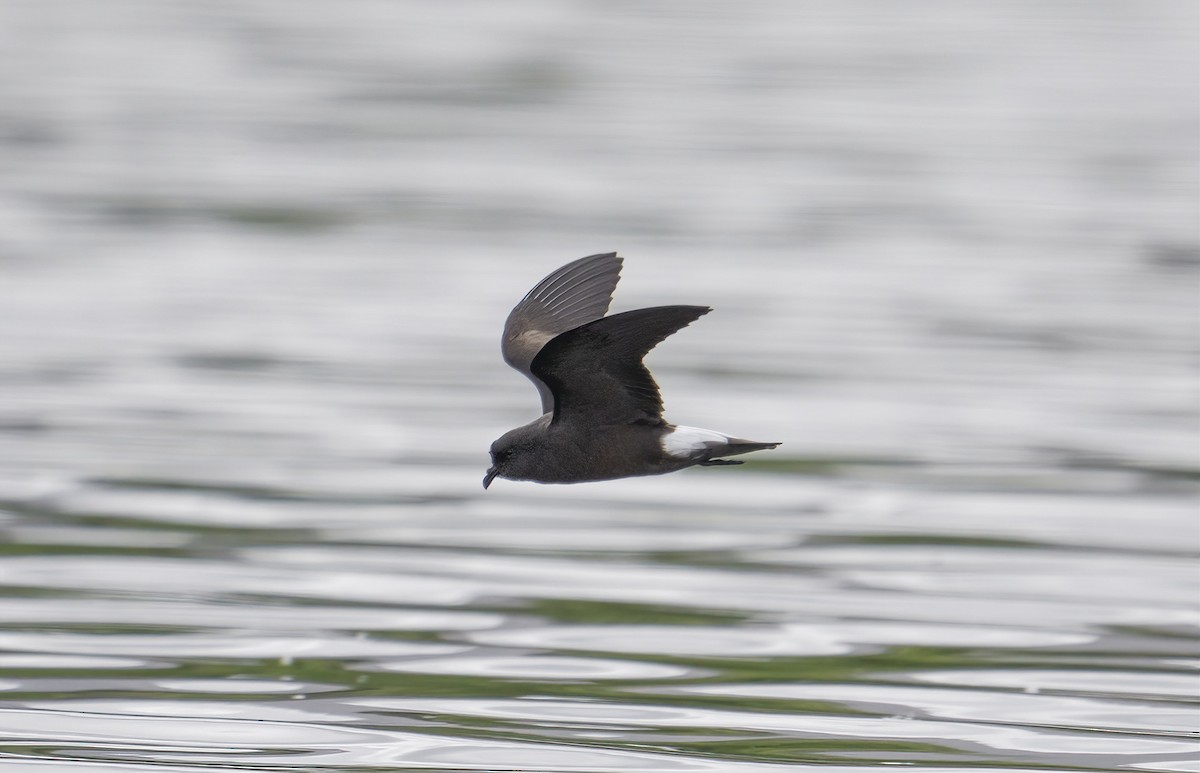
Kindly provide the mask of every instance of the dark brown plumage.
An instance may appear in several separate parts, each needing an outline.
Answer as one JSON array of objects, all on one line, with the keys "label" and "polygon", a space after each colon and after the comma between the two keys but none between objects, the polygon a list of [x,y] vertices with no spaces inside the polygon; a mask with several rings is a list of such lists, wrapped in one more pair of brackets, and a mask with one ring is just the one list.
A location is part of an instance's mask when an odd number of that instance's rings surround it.
[{"label": "dark brown plumage", "polygon": [[503,359],[532,380],[541,395],[543,416],[507,433],[491,445],[492,465],[483,481],[486,489],[495,477],[551,483],[569,483],[665,473],[695,465],[711,466],[741,463],[716,458],[776,447],[778,443],[759,443],[696,428],[672,425],[664,420],[660,389],[641,360],[653,347],[712,309],[701,306],[660,306],[606,316],[623,260],[612,252],[579,259],[553,272],[527,294],[508,316],[502,339]]}]

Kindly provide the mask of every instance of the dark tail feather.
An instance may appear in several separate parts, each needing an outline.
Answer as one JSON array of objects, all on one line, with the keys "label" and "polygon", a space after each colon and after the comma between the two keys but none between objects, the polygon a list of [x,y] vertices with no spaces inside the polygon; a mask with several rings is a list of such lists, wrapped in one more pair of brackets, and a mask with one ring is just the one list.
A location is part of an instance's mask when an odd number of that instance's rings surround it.
[{"label": "dark tail feather", "polygon": [[[776,448],[782,443],[776,442],[762,442],[750,441],[737,438],[731,438],[727,445],[713,449],[713,457],[720,457],[744,454],[756,451]],[[710,458],[709,460],[698,463],[702,466],[718,466],[742,464],[741,460],[727,460],[719,458]]]},{"label": "dark tail feather", "polygon": [[782,444],[779,442],[758,442],[731,438],[728,448],[724,452],[725,455],[730,455],[747,453],[760,450],[773,449]]}]

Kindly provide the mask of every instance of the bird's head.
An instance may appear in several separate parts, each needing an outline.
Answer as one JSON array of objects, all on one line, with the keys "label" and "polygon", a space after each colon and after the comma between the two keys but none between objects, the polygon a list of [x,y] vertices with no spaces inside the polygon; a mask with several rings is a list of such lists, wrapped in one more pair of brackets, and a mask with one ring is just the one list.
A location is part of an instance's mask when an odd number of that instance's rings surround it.
[{"label": "bird's head", "polygon": [[514,480],[527,480],[534,479],[538,471],[538,457],[533,439],[529,436],[528,427],[521,427],[508,432],[495,441],[490,447],[491,466],[487,471],[483,480],[485,490],[496,477]]}]

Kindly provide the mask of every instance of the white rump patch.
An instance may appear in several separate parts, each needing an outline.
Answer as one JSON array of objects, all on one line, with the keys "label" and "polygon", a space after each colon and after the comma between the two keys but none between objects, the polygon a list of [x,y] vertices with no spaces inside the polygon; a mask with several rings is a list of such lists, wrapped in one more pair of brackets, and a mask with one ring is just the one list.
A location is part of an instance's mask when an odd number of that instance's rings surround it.
[{"label": "white rump patch", "polygon": [[705,429],[680,425],[661,438],[661,444],[665,453],[676,458],[689,458],[706,449],[726,444],[731,438],[723,434]]}]

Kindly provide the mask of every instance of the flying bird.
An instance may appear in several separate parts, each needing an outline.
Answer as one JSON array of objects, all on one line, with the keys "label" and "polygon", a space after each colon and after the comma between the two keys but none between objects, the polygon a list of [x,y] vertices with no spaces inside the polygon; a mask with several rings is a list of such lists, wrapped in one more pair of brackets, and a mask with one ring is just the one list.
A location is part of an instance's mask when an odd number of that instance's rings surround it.
[{"label": "flying bird", "polygon": [[491,464],[482,482],[485,490],[496,477],[544,483],[572,483],[668,473],[696,465],[713,466],[742,464],[721,457],[774,448],[780,443],[748,441],[710,430],[671,424],[664,419],[659,387],[641,360],[661,341],[710,311],[710,307],[681,305],[646,308],[606,316],[620,273],[623,259],[613,252],[584,257],[559,268],[536,285],[509,314],[503,331],[501,348],[504,361],[533,381],[541,398],[543,416],[505,434],[490,446]]}]

